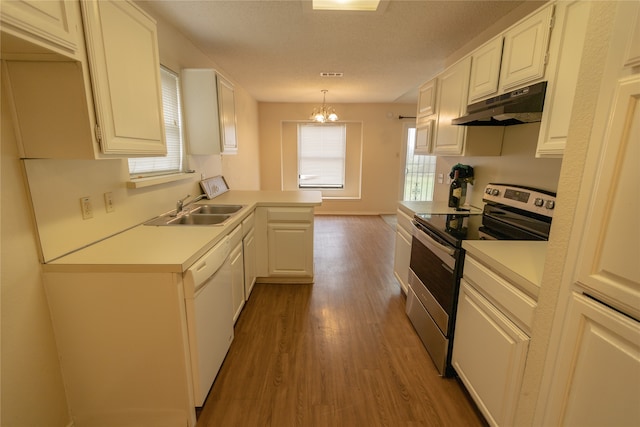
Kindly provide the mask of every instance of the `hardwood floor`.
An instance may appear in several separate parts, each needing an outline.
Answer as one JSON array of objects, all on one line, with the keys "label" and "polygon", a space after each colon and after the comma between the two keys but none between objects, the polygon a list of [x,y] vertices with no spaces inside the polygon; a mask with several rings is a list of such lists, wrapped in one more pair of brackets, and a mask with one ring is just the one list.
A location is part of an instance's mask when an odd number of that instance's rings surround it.
[{"label": "hardwood floor", "polygon": [[378,216],[317,216],[315,220],[315,283],[311,285],[256,285],[235,327],[235,338],[198,420],[198,427],[213,426],[477,426],[485,425],[458,381],[440,377],[404,312],[405,299],[393,275],[394,230]]}]

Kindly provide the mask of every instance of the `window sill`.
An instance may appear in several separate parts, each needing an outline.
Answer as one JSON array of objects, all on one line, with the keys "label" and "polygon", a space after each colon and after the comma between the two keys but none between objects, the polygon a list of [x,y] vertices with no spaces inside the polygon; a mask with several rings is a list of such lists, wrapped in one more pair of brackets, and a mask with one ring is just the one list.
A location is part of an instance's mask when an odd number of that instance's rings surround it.
[{"label": "window sill", "polygon": [[141,178],[132,179],[126,183],[127,188],[135,189],[148,187],[161,184],[183,180],[189,179],[193,177],[195,173],[191,172],[192,173],[181,173],[168,175],[147,177]]}]

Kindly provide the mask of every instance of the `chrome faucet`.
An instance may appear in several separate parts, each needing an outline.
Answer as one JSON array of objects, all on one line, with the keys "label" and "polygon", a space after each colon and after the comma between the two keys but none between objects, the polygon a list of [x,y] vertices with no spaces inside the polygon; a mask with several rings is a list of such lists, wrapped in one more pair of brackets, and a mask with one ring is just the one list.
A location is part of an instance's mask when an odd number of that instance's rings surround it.
[{"label": "chrome faucet", "polygon": [[176,204],[176,212],[171,216],[177,216],[189,205],[197,201],[201,200],[204,196],[204,194],[200,194],[202,195],[197,196],[192,200],[186,203],[184,202],[190,197],[192,196],[188,195],[182,199],[178,200]]}]

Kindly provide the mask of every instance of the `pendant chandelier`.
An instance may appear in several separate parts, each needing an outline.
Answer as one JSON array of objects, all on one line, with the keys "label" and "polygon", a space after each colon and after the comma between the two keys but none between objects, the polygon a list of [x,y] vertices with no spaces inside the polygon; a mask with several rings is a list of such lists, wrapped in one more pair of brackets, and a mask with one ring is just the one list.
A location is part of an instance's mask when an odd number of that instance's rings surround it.
[{"label": "pendant chandelier", "polygon": [[326,121],[334,122],[338,120],[338,116],[333,108],[334,107],[326,106],[326,94],[329,90],[322,90],[323,95],[323,99],[322,106],[314,108],[312,113],[310,119],[316,122],[323,123],[328,122]]}]

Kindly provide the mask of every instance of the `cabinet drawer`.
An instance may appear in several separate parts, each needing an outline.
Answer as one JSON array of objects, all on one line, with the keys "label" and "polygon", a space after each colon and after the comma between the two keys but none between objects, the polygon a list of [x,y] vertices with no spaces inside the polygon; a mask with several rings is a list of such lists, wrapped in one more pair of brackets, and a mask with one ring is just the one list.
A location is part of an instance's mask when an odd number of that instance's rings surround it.
[{"label": "cabinet drawer", "polygon": [[530,331],[536,306],[537,305],[535,301],[517,289],[507,281],[468,255],[465,260],[463,277],[485,297],[490,300],[514,322],[526,331]]},{"label": "cabinet drawer", "polygon": [[407,232],[408,234],[412,235],[413,226],[412,222],[412,218],[403,211],[399,209],[397,211],[397,223],[398,227],[404,229],[403,231]]},{"label": "cabinet drawer", "polygon": [[272,208],[267,208],[267,222],[311,222],[313,217],[313,208],[293,208],[289,207],[283,208]]},{"label": "cabinet drawer", "polygon": [[243,237],[245,236],[254,228],[255,224],[255,213],[252,212],[250,215],[245,218],[242,222]]}]

